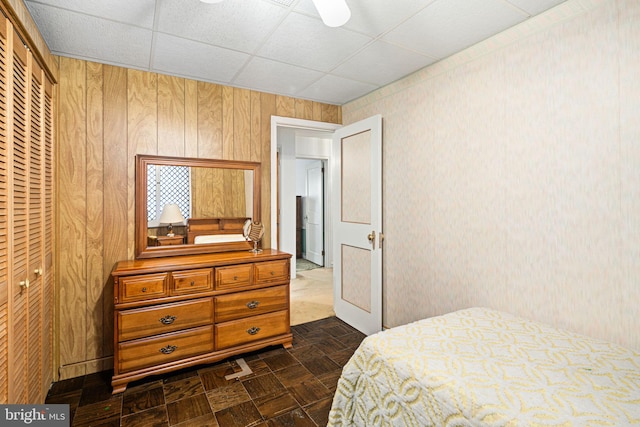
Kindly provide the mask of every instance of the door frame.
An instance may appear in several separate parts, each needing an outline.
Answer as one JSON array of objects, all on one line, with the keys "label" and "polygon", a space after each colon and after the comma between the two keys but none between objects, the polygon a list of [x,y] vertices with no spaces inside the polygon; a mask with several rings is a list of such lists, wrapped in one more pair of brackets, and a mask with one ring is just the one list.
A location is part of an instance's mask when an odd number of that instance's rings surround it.
[{"label": "door frame", "polygon": [[[325,133],[329,139],[332,139],[334,132],[344,125],[339,124],[277,116],[271,116],[271,163],[270,167],[271,177],[270,207],[271,213],[271,222],[270,226],[271,234],[271,247],[280,249],[278,242],[278,236],[280,232],[278,228],[278,197],[280,192],[278,186],[278,128],[291,128],[295,130],[301,130],[314,131]],[[331,240],[327,241],[331,236],[332,230],[329,223],[325,221],[325,266],[329,267],[333,258],[331,252]],[[329,180],[333,169],[333,161],[329,154],[329,158],[323,157],[318,157],[318,160],[326,160],[328,165],[329,171],[324,177]],[[295,263],[291,263],[291,278],[295,278],[296,274]],[[325,199],[325,219],[327,211],[331,209],[330,202]],[[315,157],[305,155],[299,157],[311,159]],[[329,181],[328,185],[332,185]],[[293,203],[295,207],[295,200]]]}]

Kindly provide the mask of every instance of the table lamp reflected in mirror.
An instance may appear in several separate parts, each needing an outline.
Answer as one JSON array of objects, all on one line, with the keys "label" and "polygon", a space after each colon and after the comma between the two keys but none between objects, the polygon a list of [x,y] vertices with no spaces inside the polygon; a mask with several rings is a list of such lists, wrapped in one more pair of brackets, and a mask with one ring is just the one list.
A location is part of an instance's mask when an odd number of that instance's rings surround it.
[{"label": "table lamp reflected in mirror", "polygon": [[264,235],[264,225],[260,222],[255,222],[249,219],[244,224],[243,228],[243,232],[244,236],[247,241],[253,242],[253,248],[248,252],[256,253],[260,253],[263,251],[257,247],[258,243]]},{"label": "table lamp reflected in mirror", "polygon": [[167,237],[174,237],[173,228],[172,228],[174,223],[181,223],[185,220],[177,204],[166,204],[163,208],[163,210],[159,219],[160,224],[168,224],[168,230]]}]

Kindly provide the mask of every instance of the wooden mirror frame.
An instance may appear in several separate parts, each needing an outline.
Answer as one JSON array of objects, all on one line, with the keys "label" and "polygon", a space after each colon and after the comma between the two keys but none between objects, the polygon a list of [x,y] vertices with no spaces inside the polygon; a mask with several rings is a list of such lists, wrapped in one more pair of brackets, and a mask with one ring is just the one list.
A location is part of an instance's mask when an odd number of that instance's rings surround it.
[{"label": "wooden mirror frame", "polygon": [[206,253],[223,252],[237,250],[251,249],[252,245],[248,242],[239,242],[196,244],[188,244],[169,246],[148,246],[147,196],[147,166],[151,164],[155,165],[218,168],[253,171],[253,221],[261,221],[261,193],[260,189],[261,177],[261,164],[256,162],[235,161],[195,158],[188,158],[146,155],[136,155],[135,182],[135,259]]}]

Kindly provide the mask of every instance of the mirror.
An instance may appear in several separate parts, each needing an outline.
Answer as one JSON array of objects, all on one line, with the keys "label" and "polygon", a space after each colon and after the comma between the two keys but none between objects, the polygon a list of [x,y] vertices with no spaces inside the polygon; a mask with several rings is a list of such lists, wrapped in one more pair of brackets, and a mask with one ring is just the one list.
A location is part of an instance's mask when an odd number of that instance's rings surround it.
[{"label": "mirror", "polygon": [[252,245],[243,237],[243,226],[248,219],[260,223],[260,163],[252,162],[142,155],[137,155],[136,159],[135,194],[135,248],[136,258],[146,258],[251,249]]}]

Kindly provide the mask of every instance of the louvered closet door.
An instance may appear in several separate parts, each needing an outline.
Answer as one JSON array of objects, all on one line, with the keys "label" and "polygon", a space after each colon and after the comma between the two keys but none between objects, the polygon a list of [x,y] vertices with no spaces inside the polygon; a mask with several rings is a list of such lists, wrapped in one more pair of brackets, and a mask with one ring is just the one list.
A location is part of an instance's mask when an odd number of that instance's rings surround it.
[{"label": "louvered closet door", "polygon": [[28,334],[29,306],[28,295],[29,276],[27,271],[28,249],[28,213],[29,143],[28,103],[29,83],[27,71],[27,52],[16,33],[14,35],[12,62],[13,69],[11,89],[13,113],[12,118],[12,148],[13,152],[12,165],[13,194],[10,225],[9,229],[12,234],[11,250],[13,282],[10,287],[11,307],[10,319],[9,378],[10,386],[9,403],[28,403],[27,386]]},{"label": "louvered closet door", "polygon": [[8,231],[9,227],[8,200],[8,179],[9,175],[7,121],[7,41],[7,22],[0,19],[0,403],[8,403],[8,292],[8,278],[9,274],[8,261]]},{"label": "louvered closet door", "polygon": [[53,256],[54,201],[53,197],[54,169],[53,165],[54,119],[53,87],[13,29],[9,21],[0,19],[0,404],[43,403],[53,378],[53,323],[54,279]]},{"label": "louvered closet door", "polygon": [[43,305],[43,211],[43,156],[42,143],[43,101],[44,95],[43,72],[39,66],[29,58],[30,62],[29,107],[29,171],[28,244],[28,267],[27,272],[30,282],[28,289],[28,320],[27,343],[28,365],[27,369],[28,383],[28,402],[38,402],[40,398],[43,373],[42,369]]},{"label": "louvered closet door", "polygon": [[43,288],[42,297],[43,307],[41,343],[42,352],[41,369],[42,373],[41,384],[41,397],[39,401],[43,401],[53,380],[53,334],[54,280],[53,247],[54,219],[53,176],[53,148],[54,134],[53,85],[46,79],[44,88],[43,111],[43,137],[42,144],[44,157],[43,162],[43,241]]}]

